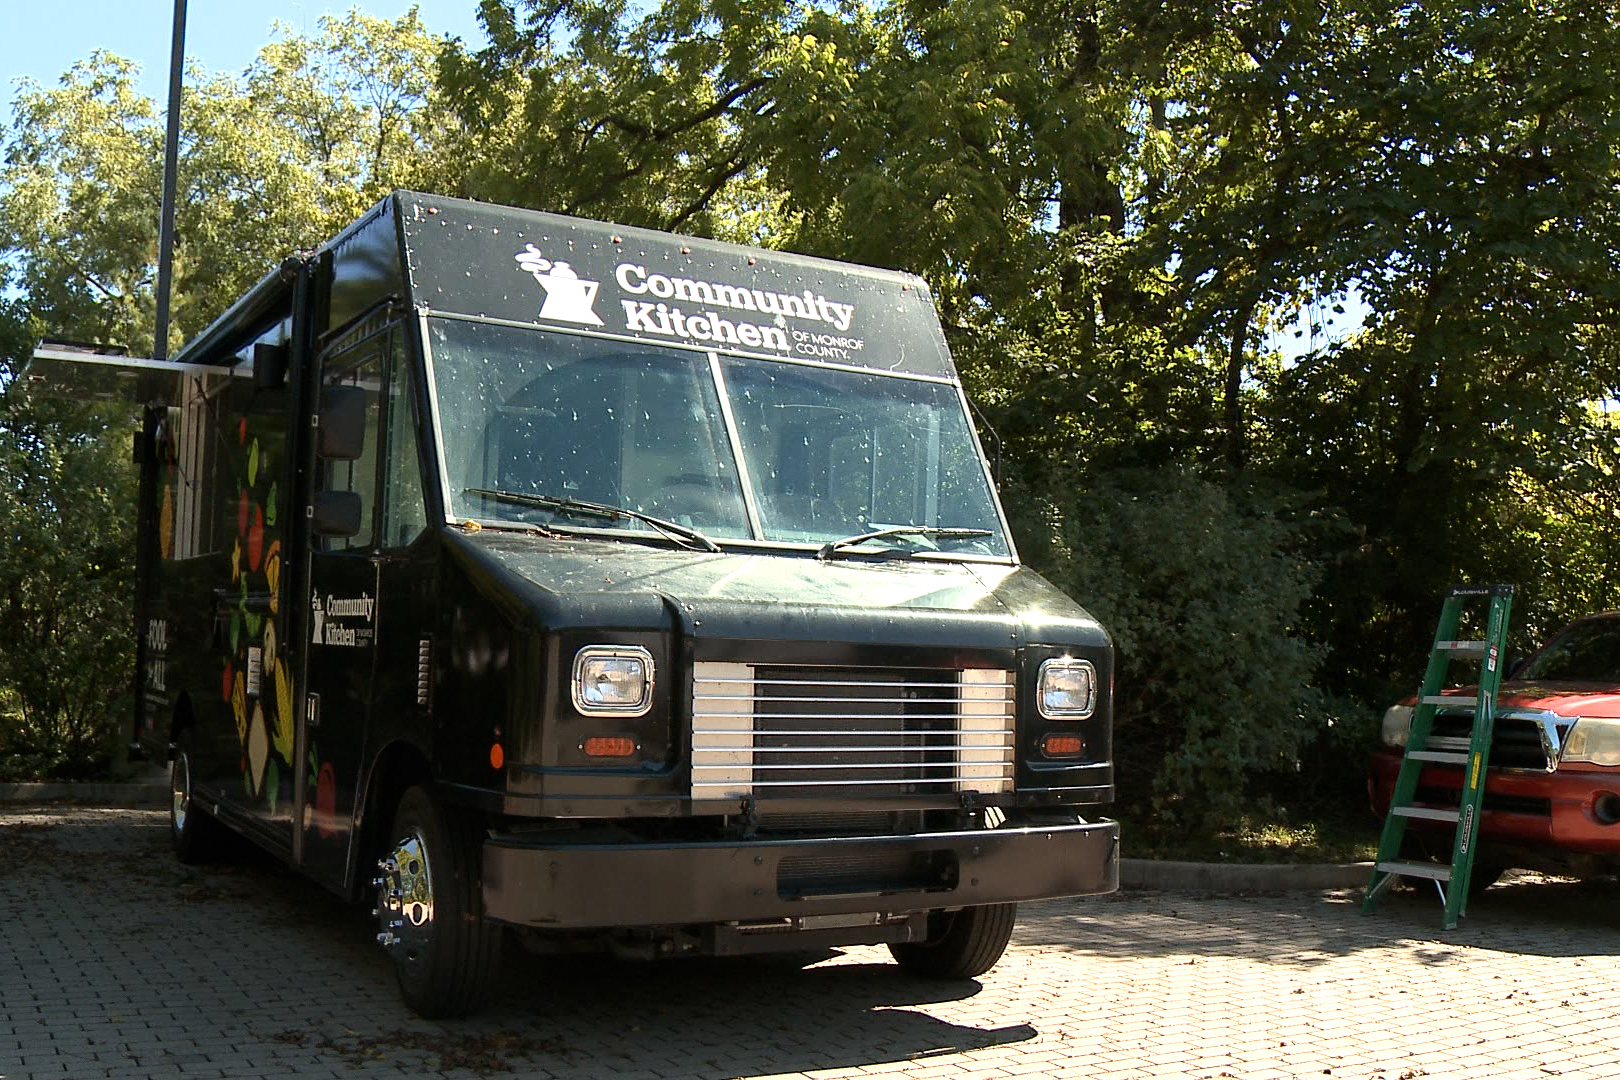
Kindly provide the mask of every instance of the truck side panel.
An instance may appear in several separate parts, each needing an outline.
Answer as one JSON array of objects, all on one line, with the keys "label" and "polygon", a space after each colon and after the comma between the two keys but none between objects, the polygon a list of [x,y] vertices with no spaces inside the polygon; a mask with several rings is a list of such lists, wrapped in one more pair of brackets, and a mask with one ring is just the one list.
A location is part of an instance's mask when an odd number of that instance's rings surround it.
[{"label": "truck side panel", "polygon": [[292,412],[286,387],[260,387],[252,377],[254,346],[284,347],[290,333],[290,316],[256,333],[244,332],[230,352],[209,359],[232,368],[208,387],[192,387],[159,428],[157,491],[165,693],[148,697],[151,718],[151,728],[190,740],[196,788],[207,806],[252,831],[257,840],[283,852],[289,848],[294,786],[294,701],[281,581],[286,563],[285,539],[291,497],[285,477]]}]

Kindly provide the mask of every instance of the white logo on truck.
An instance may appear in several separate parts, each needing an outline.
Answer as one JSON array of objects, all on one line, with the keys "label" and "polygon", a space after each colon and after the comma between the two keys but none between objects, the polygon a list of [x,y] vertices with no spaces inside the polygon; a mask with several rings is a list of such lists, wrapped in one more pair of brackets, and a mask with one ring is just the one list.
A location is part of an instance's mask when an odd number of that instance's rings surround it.
[{"label": "white logo on truck", "polygon": [[530,273],[545,291],[546,296],[539,313],[540,318],[571,323],[578,325],[603,326],[605,322],[592,310],[600,286],[599,282],[580,278],[577,273],[567,262],[548,260],[534,244],[529,244],[514,256],[520,268]]},{"label": "white logo on truck", "polygon": [[[847,363],[860,361],[866,340],[848,333],[857,319],[856,304],[834,300],[808,287],[796,292],[776,291],[698,277],[671,276],[632,262],[620,262],[612,272],[627,332],[745,350]],[[520,268],[530,273],[547,293],[538,318],[590,326],[606,326],[593,309],[602,283],[582,278],[567,262],[550,260],[532,243],[513,255]]]},{"label": "white logo on truck", "polygon": [[[312,592],[311,607],[313,626],[312,644],[334,646],[365,647],[373,643],[375,636],[374,622],[376,607],[376,599],[363,591],[359,597],[337,597],[329,594],[323,598],[316,592]],[[361,619],[368,625],[356,627],[348,620]]]}]

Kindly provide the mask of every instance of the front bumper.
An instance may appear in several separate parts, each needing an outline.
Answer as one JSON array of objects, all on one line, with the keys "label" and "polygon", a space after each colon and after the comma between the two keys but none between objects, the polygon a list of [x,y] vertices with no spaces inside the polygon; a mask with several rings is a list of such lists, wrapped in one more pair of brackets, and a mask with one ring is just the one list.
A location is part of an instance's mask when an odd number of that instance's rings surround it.
[{"label": "front bumper", "polygon": [[570,844],[494,835],[484,843],[483,894],[486,917],[513,925],[564,930],[693,925],[860,913],[896,914],[995,903],[1112,892],[1118,885],[1118,824],[1104,822],[878,837],[755,840],[662,844]]},{"label": "front bumper", "polygon": [[[1573,854],[1620,857],[1620,821],[1597,808],[1620,797],[1620,769],[1566,764],[1553,771],[1490,768],[1487,773],[1480,832],[1483,843],[1556,850]],[[1439,807],[1457,807],[1464,780],[1461,766],[1430,765],[1420,774],[1417,805]],[[1369,796],[1374,811],[1381,816],[1387,814],[1401,761],[1401,752],[1383,747],[1373,754],[1369,776]],[[1409,828],[1450,832],[1452,827],[1411,820]]]}]

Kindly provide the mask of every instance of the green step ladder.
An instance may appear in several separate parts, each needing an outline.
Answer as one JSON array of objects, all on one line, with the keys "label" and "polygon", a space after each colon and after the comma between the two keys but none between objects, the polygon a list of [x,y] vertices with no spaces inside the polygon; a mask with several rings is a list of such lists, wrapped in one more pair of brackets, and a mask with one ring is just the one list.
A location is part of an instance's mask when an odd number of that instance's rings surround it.
[{"label": "green step ladder", "polygon": [[[1444,904],[1443,929],[1455,929],[1459,918],[1465,914],[1497,701],[1502,674],[1513,591],[1512,585],[1454,586],[1447,593],[1384,827],[1372,876],[1363,903],[1363,912],[1373,911],[1381,894],[1400,876],[1432,880]],[[1402,861],[1401,854],[1408,823],[1413,820],[1441,821],[1455,825],[1450,863]],[[1413,805],[1421,770],[1434,763],[1465,766],[1460,805],[1454,810]],[[1476,694],[1469,696],[1442,694],[1452,662],[1467,661],[1480,664]],[[1437,708],[1473,711],[1470,737],[1431,735]],[[1487,628],[1483,640],[1458,640],[1458,630],[1466,606],[1488,598]]]}]

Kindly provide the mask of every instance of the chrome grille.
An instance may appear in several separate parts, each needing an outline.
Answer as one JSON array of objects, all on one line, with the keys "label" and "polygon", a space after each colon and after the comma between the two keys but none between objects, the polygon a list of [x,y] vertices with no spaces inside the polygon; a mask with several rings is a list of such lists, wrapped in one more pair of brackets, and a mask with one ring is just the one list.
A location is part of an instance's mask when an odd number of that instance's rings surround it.
[{"label": "chrome grille", "polygon": [[[1574,721],[1548,713],[1512,708],[1500,711],[1494,719],[1488,763],[1493,768],[1552,771],[1557,765],[1559,747]],[[1474,719],[1473,711],[1437,710],[1431,730],[1430,747],[1466,750],[1470,741]],[[1549,721],[1557,734],[1549,736],[1545,727]]]},{"label": "chrome grille", "polygon": [[844,794],[851,796],[937,795],[972,790],[984,793],[1011,791],[1013,785],[1015,694],[1012,672],[994,669],[943,670],[815,667],[699,662],[694,668],[693,709],[692,798],[703,800],[729,800],[750,796],[761,799]]}]

